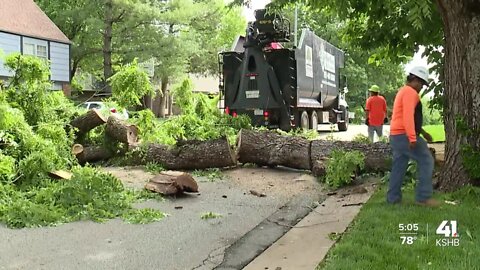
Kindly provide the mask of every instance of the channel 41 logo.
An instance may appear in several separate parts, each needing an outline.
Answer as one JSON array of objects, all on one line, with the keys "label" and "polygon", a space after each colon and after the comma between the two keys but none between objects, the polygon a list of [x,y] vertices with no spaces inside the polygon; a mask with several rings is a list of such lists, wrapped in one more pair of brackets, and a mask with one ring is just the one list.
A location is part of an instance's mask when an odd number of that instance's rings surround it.
[{"label": "channel 41 logo", "polygon": [[457,229],[457,221],[453,220],[449,221],[445,220],[441,222],[441,224],[437,227],[436,232],[437,233],[435,234],[444,236],[444,238],[438,239],[436,239],[436,246],[444,247],[448,247],[453,246],[457,247],[460,245],[460,241],[459,236]]}]

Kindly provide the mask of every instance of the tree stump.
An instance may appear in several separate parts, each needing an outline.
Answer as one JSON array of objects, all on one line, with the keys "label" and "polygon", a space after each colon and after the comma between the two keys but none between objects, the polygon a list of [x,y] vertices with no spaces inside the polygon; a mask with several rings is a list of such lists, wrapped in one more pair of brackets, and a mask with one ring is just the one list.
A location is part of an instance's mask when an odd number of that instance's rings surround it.
[{"label": "tree stump", "polygon": [[72,154],[75,155],[79,163],[82,165],[88,162],[95,162],[110,159],[113,155],[113,153],[104,147],[102,146],[83,146],[80,144],[75,144],[72,148]]},{"label": "tree stump", "polygon": [[281,135],[275,132],[269,131],[256,131],[243,129],[239,132],[237,144],[237,155],[239,163],[253,163],[262,166],[284,166],[297,169],[311,170],[310,159],[310,141],[301,137],[287,136]]},{"label": "tree stump", "polygon": [[135,144],[138,140],[138,134],[139,130],[135,125],[131,125],[121,120],[114,116],[110,116],[107,121],[106,127],[105,131],[107,136],[119,142],[124,143],[128,145]]},{"label": "tree stump", "polygon": [[227,138],[220,138],[220,139],[201,141],[193,140],[180,142],[175,146],[169,146],[158,144],[149,144],[142,147],[137,147],[133,152],[131,160],[132,165],[144,165],[150,162],[162,165],[165,169],[172,170],[189,170],[213,168],[218,168],[231,167],[236,165],[235,157],[229,144]]},{"label": "tree stump", "polygon": [[94,109],[90,110],[86,113],[80,116],[79,116],[70,122],[71,126],[78,129],[78,135],[76,135],[80,137],[82,136],[94,128],[98,126],[102,125],[106,123],[106,120],[97,109]]},{"label": "tree stump", "polygon": [[171,195],[180,194],[184,192],[198,192],[198,185],[194,179],[190,174],[181,172],[173,171],[166,171],[161,173],[153,178],[145,185],[145,189],[165,195]]}]

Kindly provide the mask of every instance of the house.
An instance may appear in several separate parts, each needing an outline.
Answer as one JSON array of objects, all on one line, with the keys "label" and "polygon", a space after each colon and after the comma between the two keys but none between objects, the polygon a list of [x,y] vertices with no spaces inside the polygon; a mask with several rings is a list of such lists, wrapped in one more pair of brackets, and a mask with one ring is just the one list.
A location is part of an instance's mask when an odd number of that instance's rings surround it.
[{"label": "house", "polygon": [[[49,18],[37,5],[33,0],[0,0],[0,49],[4,55],[8,55],[12,53],[19,52],[24,55],[31,55],[50,60],[51,78],[53,85],[53,90],[63,90],[66,95],[70,95],[70,50],[71,42],[66,36]],[[0,79],[5,79],[14,75],[5,68],[2,58],[0,60]]]}]

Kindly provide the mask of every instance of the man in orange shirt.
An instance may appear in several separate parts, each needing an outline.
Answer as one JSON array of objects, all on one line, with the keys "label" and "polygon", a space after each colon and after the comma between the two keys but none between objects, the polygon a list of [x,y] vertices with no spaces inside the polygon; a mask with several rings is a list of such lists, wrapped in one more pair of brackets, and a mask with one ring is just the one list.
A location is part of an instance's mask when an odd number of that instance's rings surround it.
[{"label": "man in orange shirt", "polygon": [[420,135],[430,142],[433,138],[421,128],[423,123],[422,106],[419,94],[424,85],[428,85],[428,70],[424,67],[415,67],[409,72],[406,85],[399,90],[395,98],[393,109],[393,113],[390,126],[390,142],[393,154],[392,170],[390,174],[389,189],[387,193],[387,202],[392,203],[399,203],[402,198],[401,189],[407,168],[409,160],[412,159],[416,161],[419,181],[416,188],[416,200],[417,204],[427,206],[438,206],[439,202],[431,198],[433,192],[432,177],[434,166],[434,161],[432,155],[429,150],[427,143]]},{"label": "man in orange shirt", "polygon": [[380,88],[376,85],[372,85],[370,89],[369,88],[370,96],[366,102],[367,122],[369,139],[372,143],[374,140],[374,134],[376,133],[379,138],[383,136],[383,128],[384,120],[386,115],[387,107],[386,101],[383,96],[379,95]]}]

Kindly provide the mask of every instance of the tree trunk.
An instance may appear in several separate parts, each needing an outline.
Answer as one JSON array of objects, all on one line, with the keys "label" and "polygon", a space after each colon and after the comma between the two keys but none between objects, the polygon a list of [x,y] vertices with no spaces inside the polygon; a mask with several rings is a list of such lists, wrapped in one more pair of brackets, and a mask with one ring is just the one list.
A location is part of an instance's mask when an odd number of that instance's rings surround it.
[{"label": "tree trunk", "polygon": [[239,163],[253,163],[262,166],[284,166],[292,168],[309,170],[311,169],[310,160],[310,141],[304,138],[280,135],[274,132],[260,132],[244,129],[239,132],[237,146],[237,155]]},{"label": "tree trunk", "polygon": [[94,109],[90,110],[86,113],[78,117],[71,121],[71,126],[78,129],[78,134],[76,135],[80,137],[85,134],[89,131],[98,126],[102,125],[106,123],[106,120],[97,109]]},{"label": "tree trunk", "polygon": [[121,120],[114,116],[110,116],[107,121],[105,132],[107,136],[119,142],[125,143],[129,145],[135,144],[138,140],[138,134],[139,130],[135,125],[131,125]]},{"label": "tree trunk", "polygon": [[182,172],[170,171],[165,171],[156,176],[152,179],[145,185],[145,189],[166,195],[170,195],[179,194],[185,192],[198,192],[198,185],[194,179],[190,174]]},{"label": "tree trunk", "polygon": [[138,149],[138,151],[134,151],[131,160],[132,165],[143,165],[150,162],[159,164],[169,170],[189,170],[213,168],[218,168],[231,167],[236,165],[235,158],[227,139],[225,138],[220,138],[220,139],[204,141],[185,141],[177,143],[177,146],[170,146],[155,144],[146,145],[146,150]]},{"label": "tree trunk", "polygon": [[[103,61],[104,77],[105,83],[111,77],[113,73],[112,66],[112,40],[113,18],[113,0],[105,0],[105,7],[104,18],[103,41]],[[111,88],[109,83],[106,83],[106,92],[111,92]]]},{"label": "tree trunk", "polygon": [[170,91],[168,91],[168,115],[171,116],[173,115],[173,98],[171,94],[170,95]]},{"label": "tree trunk", "polygon": [[161,118],[164,118],[165,116],[165,110],[167,98],[168,90],[167,92],[168,82],[169,80],[167,76],[164,76],[161,81],[161,92],[159,96],[159,115],[157,115]]},{"label": "tree trunk", "polygon": [[314,140],[311,146],[311,156],[312,164],[319,160],[327,160],[333,150],[359,151],[365,155],[365,171],[370,172],[383,172],[391,169],[391,149],[388,144],[379,142],[371,144],[360,143],[358,142],[336,141]]},{"label": "tree trunk", "polygon": [[[461,187],[469,183],[475,178],[480,178],[480,175],[469,174],[464,163],[465,154],[462,149],[467,146],[480,153],[480,103],[480,1],[476,0],[451,1],[443,0],[436,0],[437,4],[441,13],[444,27],[445,41],[445,64],[444,71],[445,85],[444,94],[445,98],[444,111],[444,118],[446,134],[445,163],[439,178],[439,188],[443,190],[453,190]],[[456,119],[462,119],[468,131],[461,127]]]},{"label": "tree trunk", "polygon": [[241,130],[238,139],[237,157],[240,163],[253,163],[262,166],[275,166],[279,165],[292,168],[299,169],[311,170],[316,174],[322,171],[322,167],[334,149],[350,151],[356,150],[365,154],[365,170],[370,172],[375,171],[386,171],[390,169],[391,163],[391,151],[389,145],[384,143],[364,144],[355,142],[333,141],[318,140],[310,141],[300,137],[286,136],[270,131],[263,132],[247,130]]},{"label": "tree trunk", "polygon": [[105,148],[106,147],[98,146],[83,146],[79,144],[75,144],[72,148],[72,154],[76,156],[79,163],[83,165],[84,164],[88,162],[95,162],[105,160],[107,160],[113,156],[112,152]]}]

